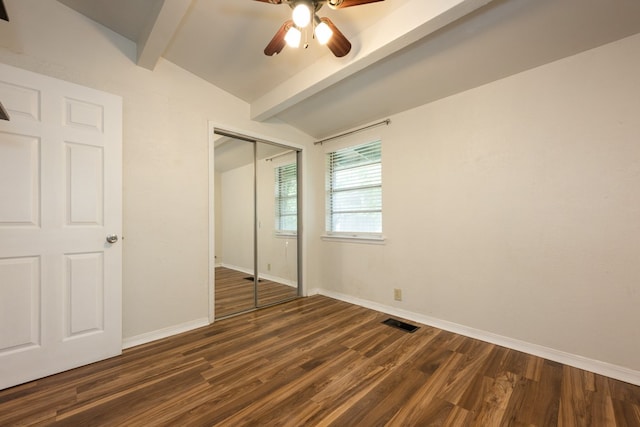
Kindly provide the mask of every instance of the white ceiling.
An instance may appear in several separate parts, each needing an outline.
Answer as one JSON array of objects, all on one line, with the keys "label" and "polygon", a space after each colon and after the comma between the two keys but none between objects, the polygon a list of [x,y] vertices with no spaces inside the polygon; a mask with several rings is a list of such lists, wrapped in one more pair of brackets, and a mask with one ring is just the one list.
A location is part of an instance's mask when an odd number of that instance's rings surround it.
[{"label": "white ceiling", "polygon": [[252,118],[256,120],[281,120],[317,138],[322,138],[501,78],[635,34],[640,32],[640,0],[389,0],[335,11],[323,6],[318,14],[331,19],[354,45],[351,53],[343,58],[334,58],[328,49],[310,40],[308,49],[285,48],[281,54],[269,58],[261,52],[283,22],[291,16],[289,6],[247,0],[57,0],[138,44],[138,64],[152,70],[160,56],[250,103]]}]

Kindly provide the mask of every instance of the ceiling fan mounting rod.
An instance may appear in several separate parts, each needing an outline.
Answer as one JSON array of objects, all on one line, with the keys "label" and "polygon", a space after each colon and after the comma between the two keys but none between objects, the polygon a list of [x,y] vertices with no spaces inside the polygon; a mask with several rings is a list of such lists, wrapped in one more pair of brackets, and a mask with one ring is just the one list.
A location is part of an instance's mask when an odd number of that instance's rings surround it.
[{"label": "ceiling fan mounting rod", "polygon": [[326,3],[329,7],[333,9],[337,9],[343,4],[344,0],[282,0],[282,2],[288,4],[293,9],[297,3],[304,2],[311,3],[316,12]]},{"label": "ceiling fan mounting rod", "polygon": [[[301,3],[305,3],[310,6],[310,10],[314,10],[314,13],[320,10],[323,5],[325,1],[326,0],[283,0],[283,2],[287,4],[294,10],[295,6]],[[333,1],[338,1],[342,2],[342,0],[335,0]]]}]

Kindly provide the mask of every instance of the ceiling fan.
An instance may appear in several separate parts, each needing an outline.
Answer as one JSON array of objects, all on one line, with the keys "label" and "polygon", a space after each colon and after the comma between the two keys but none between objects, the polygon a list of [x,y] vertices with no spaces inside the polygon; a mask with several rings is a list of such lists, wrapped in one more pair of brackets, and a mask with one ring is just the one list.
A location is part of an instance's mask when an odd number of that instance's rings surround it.
[{"label": "ceiling fan", "polygon": [[9,21],[8,15],[3,0],[0,0],[0,19],[2,19],[6,21]]},{"label": "ceiling fan", "polygon": [[343,57],[351,51],[351,44],[330,19],[325,17],[319,18],[316,14],[325,3],[332,9],[338,9],[366,4],[385,0],[256,0],[264,3],[277,4],[286,4],[292,8],[292,19],[285,21],[273,38],[264,50],[265,55],[272,56],[281,52],[285,45],[293,47],[299,47],[302,35],[302,30],[311,24],[313,28],[313,33],[318,42],[326,45],[336,57]]}]

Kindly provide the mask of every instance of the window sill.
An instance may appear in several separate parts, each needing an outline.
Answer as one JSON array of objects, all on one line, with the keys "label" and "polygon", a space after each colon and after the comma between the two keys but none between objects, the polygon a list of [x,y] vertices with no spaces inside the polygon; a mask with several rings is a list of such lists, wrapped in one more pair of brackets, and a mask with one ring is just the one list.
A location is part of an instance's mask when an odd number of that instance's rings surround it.
[{"label": "window sill", "polygon": [[275,232],[274,235],[275,238],[290,239],[297,239],[297,233],[276,232]]},{"label": "window sill", "polygon": [[384,245],[386,240],[384,236],[375,236],[353,235],[322,235],[321,238],[323,241],[327,241],[349,243],[373,244],[380,245]]}]

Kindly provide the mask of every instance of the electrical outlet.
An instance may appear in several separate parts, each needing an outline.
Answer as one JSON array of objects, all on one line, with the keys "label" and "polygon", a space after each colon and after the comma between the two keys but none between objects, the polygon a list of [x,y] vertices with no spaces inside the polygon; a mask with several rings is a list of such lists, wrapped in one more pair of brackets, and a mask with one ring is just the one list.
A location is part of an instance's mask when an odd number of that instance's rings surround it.
[{"label": "electrical outlet", "polygon": [[402,290],[397,288],[395,288],[394,291],[394,300],[398,301],[402,301]]},{"label": "electrical outlet", "polygon": [[269,262],[267,265],[267,270],[270,271],[271,269],[271,265]]}]

